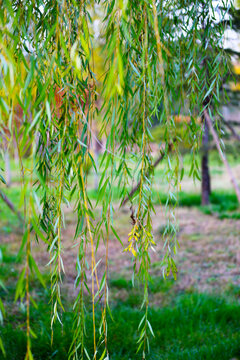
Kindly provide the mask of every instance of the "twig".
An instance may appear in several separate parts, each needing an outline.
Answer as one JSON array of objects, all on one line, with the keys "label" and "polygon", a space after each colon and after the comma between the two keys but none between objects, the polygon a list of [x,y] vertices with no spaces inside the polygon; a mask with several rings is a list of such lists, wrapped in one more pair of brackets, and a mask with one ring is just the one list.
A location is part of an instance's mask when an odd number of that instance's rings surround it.
[{"label": "twig", "polygon": [[239,141],[240,141],[240,136],[235,130],[231,124],[229,124],[229,122],[223,119],[222,118],[223,123],[229,128],[233,136]]}]

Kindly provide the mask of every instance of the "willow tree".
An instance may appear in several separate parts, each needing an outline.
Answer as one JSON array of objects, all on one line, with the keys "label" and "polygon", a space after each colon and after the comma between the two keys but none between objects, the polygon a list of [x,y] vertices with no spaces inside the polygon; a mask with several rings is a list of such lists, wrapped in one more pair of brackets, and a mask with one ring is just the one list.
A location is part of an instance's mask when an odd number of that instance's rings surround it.
[{"label": "willow tree", "polygon": [[[77,215],[76,229],[73,242],[77,243],[76,252],[76,287],[78,292],[73,308],[75,318],[72,343],[69,353],[69,359],[95,358],[108,359],[110,355],[108,351],[107,315],[108,307],[108,250],[110,238],[117,235],[113,219],[115,208],[113,201],[113,187],[118,185],[118,199],[120,204],[128,194],[130,184],[134,181],[139,181],[138,190],[131,197],[131,215],[133,226],[123,249],[133,257],[133,274],[143,282],[143,305],[146,311],[139,325],[138,351],[142,351],[145,358],[152,329],[148,319],[148,286],[150,278],[151,251],[157,243],[153,237],[151,216],[154,209],[152,198],[152,185],[154,177],[153,158],[151,148],[151,120],[155,115],[164,130],[164,143],[161,147],[167,167],[166,176],[168,183],[168,204],[176,198],[183,171],[180,164],[178,147],[182,140],[177,133],[174,114],[181,114],[188,103],[187,109],[190,120],[187,137],[191,147],[192,159],[191,174],[194,178],[199,176],[197,156],[202,127],[197,120],[208,106],[203,100],[211,96],[218,104],[220,82],[218,57],[209,60],[212,73],[210,82],[205,80],[205,68],[201,65],[206,59],[199,14],[202,1],[108,0],[58,0],[12,1],[2,0],[0,45],[1,77],[1,141],[5,141],[7,127],[9,144],[15,136],[20,165],[24,200],[24,230],[21,251],[25,256],[25,263],[16,288],[16,297],[26,304],[27,359],[32,359],[31,342],[32,335],[30,314],[31,298],[29,279],[31,271],[44,283],[33,256],[32,249],[33,233],[40,243],[47,244],[51,277],[52,333],[56,321],[61,321],[61,314],[64,310],[61,299],[61,288],[64,266],[62,258],[64,215],[65,204],[72,202]],[[175,279],[178,272],[173,258],[177,250],[176,230],[177,226],[173,209],[167,205],[166,212],[167,223],[162,244],[162,263],[163,277],[172,273]],[[89,274],[86,264],[86,251],[91,248],[91,286],[94,353],[89,355],[84,343],[85,293]],[[100,135],[106,138],[99,170],[90,152],[94,121],[99,121]],[[90,202],[86,167],[89,160],[100,175],[97,203]],[[100,240],[106,247],[104,275],[100,279],[95,255]],[[220,9],[215,1],[208,1],[208,11],[204,15],[209,25],[215,22],[215,11],[224,16],[226,4]],[[214,39],[221,45],[223,38],[224,27],[209,26],[204,33],[207,41]],[[95,304],[98,300],[101,307],[101,324],[98,332],[96,328]],[[92,19],[97,15],[101,21],[100,38],[96,39]],[[95,56],[102,59],[103,74],[96,74]],[[23,159],[30,146],[30,167],[25,168]],[[16,106],[22,109],[21,121],[16,121]],[[101,217],[95,217],[94,209],[101,204]],[[101,42],[102,53],[97,55],[98,41]],[[199,42],[204,51],[198,54]],[[223,50],[219,56],[224,57]]]}]

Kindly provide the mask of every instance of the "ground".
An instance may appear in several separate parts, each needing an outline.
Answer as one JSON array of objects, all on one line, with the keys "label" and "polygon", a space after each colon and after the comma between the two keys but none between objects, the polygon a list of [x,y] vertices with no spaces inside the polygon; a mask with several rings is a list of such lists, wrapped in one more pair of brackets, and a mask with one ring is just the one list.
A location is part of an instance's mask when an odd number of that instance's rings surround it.
[{"label": "ground", "polygon": [[[152,279],[149,285],[149,320],[155,332],[155,338],[150,336],[151,351],[148,360],[227,360],[240,359],[240,269],[240,216],[237,202],[229,180],[222,166],[215,162],[211,166],[213,191],[210,206],[205,208],[200,206],[199,183],[195,184],[185,175],[182,185],[182,191],[179,195],[179,207],[175,208],[176,220],[178,227],[177,237],[179,245],[175,259],[178,270],[177,281],[171,275],[165,281],[162,275],[161,262],[163,254],[163,234],[166,222],[164,202],[167,184],[163,182],[155,184],[153,195],[156,213],[152,217],[154,239],[157,245],[151,253],[151,271]],[[138,336],[138,326],[142,316],[141,304],[143,299],[143,288],[137,281],[132,286],[133,255],[124,251],[128,242],[128,234],[132,228],[129,205],[119,209],[118,203],[114,199],[114,227],[120,238],[123,245],[111,233],[109,247],[109,299],[114,321],[109,320],[109,348],[112,355],[111,360],[140,360],[142,355],[136,355],[136,343]],[[31,306],[31,324],[38,336],[36,340],[32,339],[34,359],[45,360],[49,359],[65,360],[72,340],[72,306],[77,294],[75,286],[77,245],[74,237],[76,222],[76,214],[71,205],[66,211],[65,220],[66,227],[62,233],[62,253],[65,272],[61,289],[66,313],[62,314],[65,324],[63,328],[56,323],[54,346],[50,344],[51,332],[50,328],[51,310],[49,303],[49,292],[44,290],[35,277],[31,277],[31,294],[38,307]],[[0,295],[3,300],[6,312],[3,324],[0,328],[0,335],[11,360],[24,360],[26,347],[25,328],[26,313],[25,300],[14,302],[14,296],[18,277],[25,260],[17,256],[22,237],[18,220],[5,205],[1,203],[0,214],[0,241],[3,259],[0,269],[0,276],[7,291],[0,289]],[[37,244],[33,233],[32,236],[33,255],[48,285],[50,269],[48,265],[49,256],[43,243]],[[14,174],[12,187],[3,190],[16,205],[22,206],[19,177]],[[101,239],[96,256],[98,276],[100,282],[105,269],[105,245]],[[85,292],[87,309],[86,319],[88,332],[92,334],[91,298]],[[89,176],[90,195],[94,204],[96,195],[91,188],[94,179]],[[238,179],[240,172],[239,165],[234,163],[233,170]],[[156,179],[162,178],[164,167],[157,169]],[[92,339],[88,336],[86,341],[91,353]],[[91,263],[90,244],[87,253],[87,262]],[[102,208],[98,205],[95,211],[97,218]],[[98,308],[96,315],[99,322],[101,312]],[[88,281],[90,287],[90,271],[87,271]],[[159,198],[163,204],[159,206]]]},{"label": "ground", "polygon": [[[203,214],[198,208],[177,208],[176,215],[179,228],[178,237],[179,247],[176,256],[176,262],[178,269],[178,276],[174,284],[175,291],[179,291],[222,292],[230,285],[240,286],[240,244],[239,240],[240,228],[240,221],[232,219],[219,219],[215,216]],[[132,255],[123,251],[127,246],[128,234],[132,228],[129,209],[126,207],[116,211],[115,216],[117,221],[115,226],[124,248],[112,234],[109,245],[109,273],[110,279],[122,278],[130,280],[132,275]],[[74,293],[74,284],[76,273],[75,266],[77,249],[73,240],[74,236],[76,219],[71,215],[66,215],[67,226],[62,235],[63,259],[65,271],[64,286]],[[157,245],[155,251],[151,251],[152,266],[151,273],[154,278],[162,278],[161,264],[163,241],[162,234],[166,220],[163,207],[157,206],[156,213],[152,219],[153,223],[154,239]],[[45,247],[34,244],[35,258],[43,272],[49,269],[45,267],[49,260]],[[106,248],[104,243],[100,242],[95,262],[101,261],[98,267],[98,276],[100,280],[105,270],[105,254]],[[15,252],[21,240],[19,234],[1,235],[1,242],[10,245],[10,252]],[[90,265],[90,244],[87,258]],[[157,305],[157,300],[153,302]]]}]

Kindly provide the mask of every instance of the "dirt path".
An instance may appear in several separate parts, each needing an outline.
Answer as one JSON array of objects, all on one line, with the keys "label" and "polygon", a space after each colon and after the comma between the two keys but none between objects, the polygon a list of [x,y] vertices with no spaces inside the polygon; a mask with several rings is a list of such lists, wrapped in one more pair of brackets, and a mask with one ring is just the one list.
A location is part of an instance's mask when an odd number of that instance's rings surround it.
[{"label": "dirt path", "polygon": [[[178,268],[178,278],[176,282],[176,286],[179,290],[190,289],[196,289],[200,291],[222,290],[230,283],[240,285],[240,221],[226,219],[220,220],[212,216],[202,214],[199,210],[191,208],[180,208],[176,211],[179,224],[179,230],[178,239],[180,247],[176,256],[176,261]],[[122,247],[115,237],[111,237],[109,245],[109,276],[131,278],[132,268],[132,257],[130,253],[124,252]],[[72,284],[75,279],[75,275],[76,247],[73,248],[72,240],[75,230],[75,224],[71,221],[63,235],[64,241],[64,252],[63,257],[66,274],[65,280],[68,284]],[[161,276],[161,267],[160,262],[163,255],[162,249],[163,241],[161,233],[166,220],[162,208],[157,207],[156,214],[153,218],[154,239],[157,244],[157,252],[151,254],[153,268],[152,272],[153,276]],[[128,211],[127,209],[119,211],[116,215],[116,229],[125,247],[127,246],[128,234],[132,227]],[[96,262],[101,261],[98,267],[98,272],[100,280],[105,270],[105,244],[100,242],[96,257]],[[90,245],[87,258],[90,265]]]},{"label": "dirt path", "polygon": [[[227,219],[220,220],[212,216],[202,214],[199,210],[192,208],[179,208],[176,213],[179,224],[179,230],[178,239],[180,247],[176,256],[176,262],[178,269],[178,278],[174,286],[177,290],[222,291],[230,284],[240,285],[240,221]],[[76,262],[77,246],[74,246],[73,240],[75,229],[75,218],[67,214],[66,218],[67,228],[63,232],[63,260],[66,274],[64,280],[64,284],[74,295],[75,291],[73,290],[76,273],[75,266]],[[112,236],[109,245],[109,277],[115,277],[131,278],[132,268],[132,257],[130,253],[123,252],[123,248],[116,238]],[[165,222],[163,208],[157,207],[153,220],[154,237],[157,244],[156,253],[152,252],[151,256],[152,260],[152,273],[154,277],[161,277],[161,264],[163,240],[161,235]],[[127,246],[128,234],[132,228],[129,211],[125,208],[115,214],[116,222],[116,229],[125,247]],[[101,260],[97,268],[100,281],[105,269],[105,244],[100,242],[96,257],[96,262]],[[39,247],[34,246],[35,257],[43,271],[48,271],[45,266],[48,261],[48,255],[43,247]],[[1,240],[5,242],[10,242],[12,250],[16,251],[17,247],[16,242],[16,236],[12,235],[1,236]],[[89,243],[87,254],[88,265],[91,265],[91,252]],[[89,270],[88,275],[89,280],[91,275]]]}]

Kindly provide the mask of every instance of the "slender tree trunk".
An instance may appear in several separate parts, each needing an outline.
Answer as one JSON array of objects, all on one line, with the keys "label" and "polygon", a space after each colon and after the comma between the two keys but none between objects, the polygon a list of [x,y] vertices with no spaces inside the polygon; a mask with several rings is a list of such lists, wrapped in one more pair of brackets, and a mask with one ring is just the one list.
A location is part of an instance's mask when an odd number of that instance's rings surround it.
[{"label": "slender tree trunk", "polygon": [[8,187],[11,185],[11,175],[10,160],[9,153],[7,149],[6,148],[4,156],[5,160],[5,177],[6,183]]},{"label": "slender tree trunk", "polygon": [[[210,201],[211,186],[211,182],[209,168],[209,127],[204,114],[202,116],[203,129],[202,144],[202,159],[201,163],[202,171],[201,194],[201,199],[202,205],[209,205]],[[206,16],[208,12],[208,5],[206,1],[202,1],[202,40],[203,54],[205,54],[206,44],[206,34],[205,30],[206,26]],[[207,59],[204,55],[203,63],[203,67],[206,72],[206,84],[209,85],[209,73],[207,63]],[[210,100],[208,96],[203,102],[203,108],[209,106]]]},{"label": "slender tree trunk", "polygon": [[211,182],[209,168],[209,126],[204,116],[203,119],[203,127],[202,148],[202,159],[201,163],[202,167],[202,172],[201,193],[201,199],[202,205],[209,205],[210,201],[211,187]]},{"label": "slender tree trunk", "polygon": [[238,199],[239,205],[240,203],[240,189],[235,177],[229,164],[226,157],[222,151],[218,137],[217,133],[215,131],[210,117],[206,109],[204,111],[205,118],[209,128],[211,132],[215,143],[218,150],[220,156],[224,164],[229,175],[234,188]]}]

